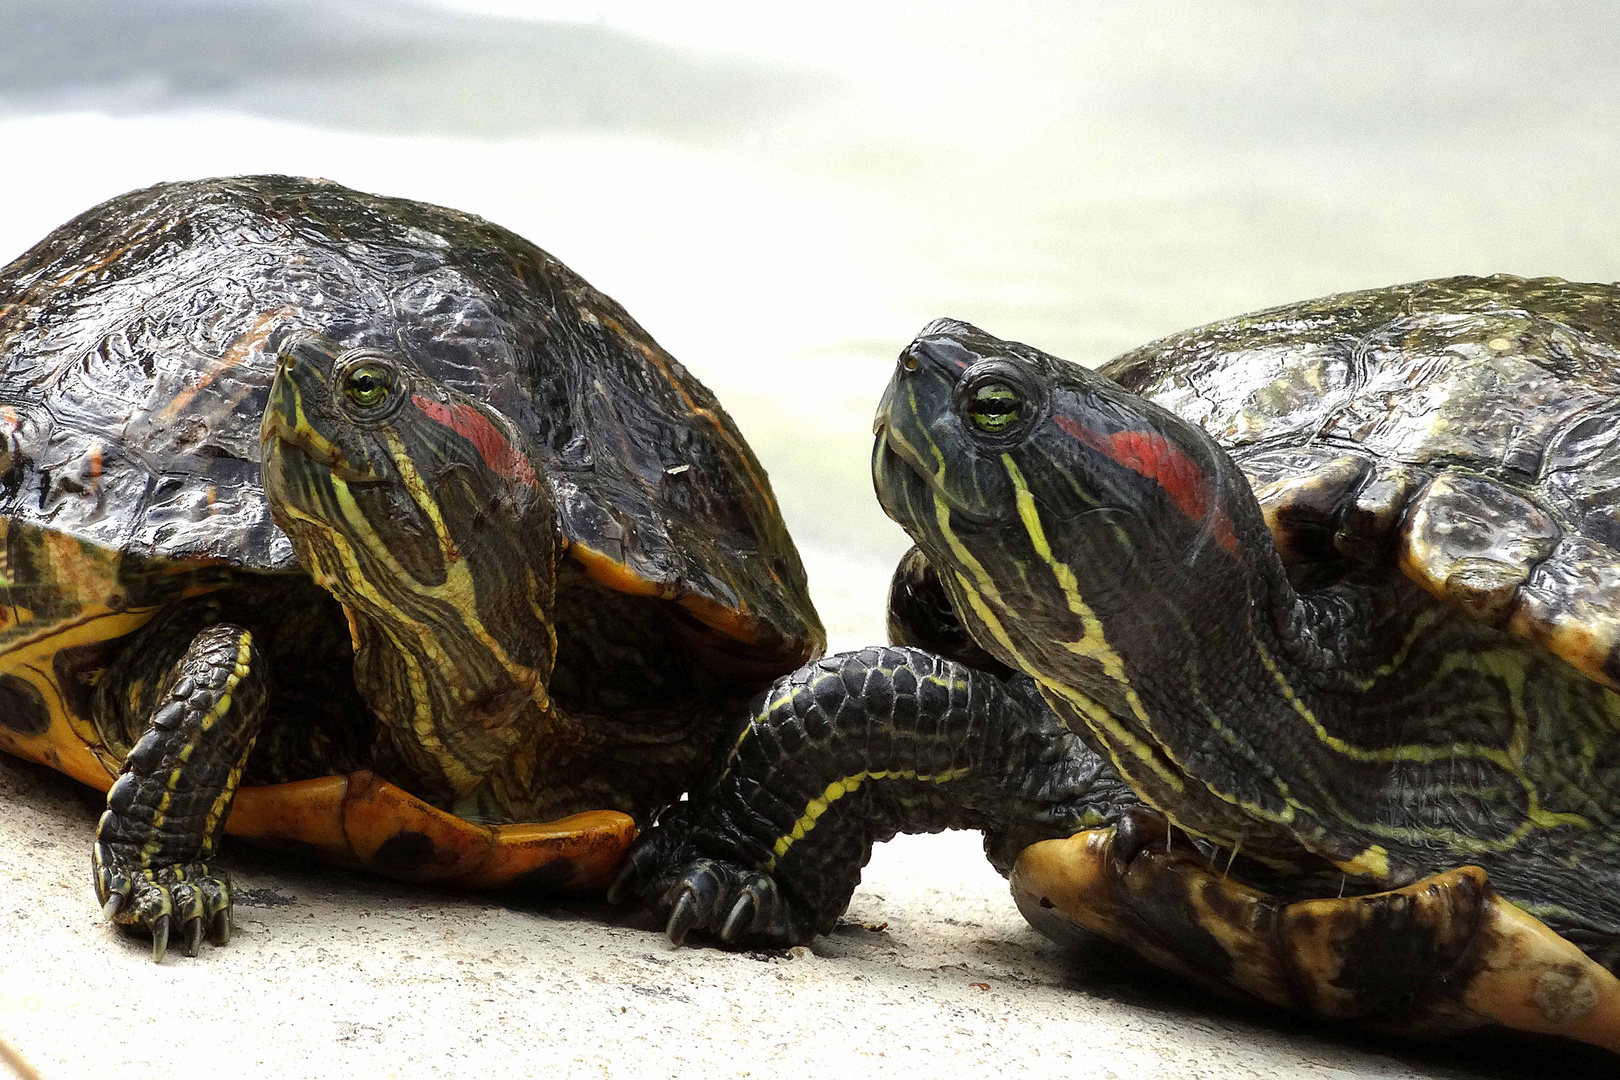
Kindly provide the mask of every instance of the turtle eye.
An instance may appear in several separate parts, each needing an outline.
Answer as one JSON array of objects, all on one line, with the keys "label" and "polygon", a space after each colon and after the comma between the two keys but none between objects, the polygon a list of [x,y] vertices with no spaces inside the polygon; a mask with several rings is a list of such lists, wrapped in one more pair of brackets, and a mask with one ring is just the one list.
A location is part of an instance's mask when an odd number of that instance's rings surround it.
[{"label": "turtle eye", "polygon": [[392,388],[392,372],[381,363],[369,362],[355,366],[345,373],[343,385],[345,394],[355,405],[365,409],[375,409],[387,400]]},{"label": "turtle eye", "polygon": [[993,446],[1002,447],[1023,436],[1046,407],[1046,391],[1039,378],[1003,358],[992,358],[973,365],[964,372],[953,390],[952,410],[965,433]]},{"label": "turtle eye", "polygon": [[973,425],[979,430],[988,434],[1000,434],[1013,425],[1023,414],[1025,403],[1022,396],[1015,388],[999,380],[981,383],[972,393],[968,403],[968,415]]}]

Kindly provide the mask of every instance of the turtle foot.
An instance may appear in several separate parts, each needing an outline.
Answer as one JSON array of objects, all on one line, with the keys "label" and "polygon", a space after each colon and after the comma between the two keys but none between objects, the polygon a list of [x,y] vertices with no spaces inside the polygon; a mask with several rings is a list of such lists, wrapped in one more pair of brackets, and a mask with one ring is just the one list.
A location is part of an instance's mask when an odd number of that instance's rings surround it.
[{"label": "turtle foot", "polygon": [[770,874],[724,860],[705,857],[685,838],[684,819],[677,808],[635,842],[624,868],[607,893],[610,902],[623,903],[637,896],[664,921],[670,942],[682,946],[693,929],[713,934],[728,946],[782,947],[806,942],[817,933],[814,920],[796,911]]},{"label": "turtle foot", "polygon": [[694,928],[716,934],[727,945],[756,944],[780,946],[795,944],[809,937],[796,934],[793,918],[772,877],[731,864],[701,858],[687,865],[652,906],[662,915],[667,913],[666,933],[673,944],[681,945]]},{"label": "turtle foot", "polygon": [[95,861],[97,895],[108,918],[127,927],[141,929],[151,936],[154,962],[163,961],[172,935],[178,935],[187,956],[197,957],[205,935],[217,945],[227,944],[232,934],[231,886],[227,875],[213,872],[204,862],[134,870],[124,869],[98,844]]},{"label": "turtle foot", "polygon": [[265,666],[248,629],[220,622],[199,631],[162,677],[164,689],[153,705],[145,729],[126,756],[121,773],[107,792],[107,808],[98,822],[92,857],[95,890],[105,916],[123,925],[143,928],[151,935],[154,961],[162,961],[174,934],[195,957],[206,934],[222,945],[231,933],[229,878],[211,871],[206,861],[214,853],[245,761],[254,743],[268,693]]}]

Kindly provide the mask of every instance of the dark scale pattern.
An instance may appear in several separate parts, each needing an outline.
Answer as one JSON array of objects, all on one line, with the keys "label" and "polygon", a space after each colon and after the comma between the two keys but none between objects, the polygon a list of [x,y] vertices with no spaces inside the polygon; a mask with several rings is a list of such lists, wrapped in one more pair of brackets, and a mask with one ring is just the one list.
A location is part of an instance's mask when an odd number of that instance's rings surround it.
[{"label": "dark scale pattern", "polygon": [[1026,677],[1005,680],[911,648],[872,648],[819,660],[783,678],[755,702],[745,723],[723,736],[715,775],[686,802],[676,805],[638,842],[615,894],[634,890],[670,919],[670,934],[678,940],[695,927],[719,933],[726,941],[797,942],[830,930],[846,908],[874,844],[898,833],[963,828],[984,830],[990,860],[1005,874],[1018,852],[1031,843],[1111,821],[1135,800],[1113,772],[1052,714]]},{"label": "dark scale pattern", "polygon": [[230,936],[230,892],[228,879],[208,867],[265,708],[266,671],[249,633],[240,627],[219,624],[200,633],[175,668],[146,731],[129,751],[99,824],[93,856],[97,895],[109,915],[124,923],[139,924],[152,933],[156,960],[163,957],[172,924],[181,928],[189,955],[195,955],[206,927],[221,944]]}]

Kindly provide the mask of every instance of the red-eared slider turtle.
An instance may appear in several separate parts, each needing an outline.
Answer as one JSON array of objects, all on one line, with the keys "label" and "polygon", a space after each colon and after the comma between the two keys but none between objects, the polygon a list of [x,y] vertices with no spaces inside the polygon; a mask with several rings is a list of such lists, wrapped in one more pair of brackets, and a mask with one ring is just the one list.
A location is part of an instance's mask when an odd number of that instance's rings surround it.
[{"label": "red-eared slider turtle", "polygon": [[1271,1003],[1407,1031],[1441,1033],[1489,1023],[1620,1046],[1620,657],[1620,286],[1464,277],[1331,297],[1191,330],[1124,355],[1098,374],[954,321],[935,322],[906,350],[879,410],[873,472],[880,501],[918,544],[897,574],[891,616],[898,640],[929,647],[868,650],[814,663],[768,690],[711,780],[639,843],[623,880],[669,914],[672,937],[703,926],[728,939],[797,940],[828,929],[843,909],[872,841],[901,830],[978,826],[1032,923],[1055,934],[1076,927],[1102,934],[1188,976]]},{"label": "red-eared slider turtle", "polygon": [[817,655],[825,640],[763,470],[713,396],[612,301],[524,239],[468,214],[305,179],[255,177],[160,185],[106,202],[62,227],[0,273],[0,502],[5,604],[0,610],[0,747],[110,792],[94,848],[95,889],[112,917],[150,929],[160,958],[172,926],[195,954],[206,926],[222,941],[230,928],[228,882],[207,864],[224,832],[405,878],[582,889],[606,884],[642,818],[689,786],[718,729],[721,706]]}]

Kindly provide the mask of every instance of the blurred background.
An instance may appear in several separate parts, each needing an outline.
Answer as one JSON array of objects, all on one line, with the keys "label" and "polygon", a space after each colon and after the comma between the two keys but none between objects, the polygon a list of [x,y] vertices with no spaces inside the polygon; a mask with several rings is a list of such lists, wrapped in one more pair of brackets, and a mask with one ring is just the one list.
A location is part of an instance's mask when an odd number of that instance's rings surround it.
[{"label": "blurred background", "polygon": [[1338,3],[1334,5],[824,0],[803,16],[760,3],[277,0],[0,0],[0,263],[95,201],[160,180],[257,171],[321,175],[361,189],[440,202],[481,214],[530,237],[611,294],[719,393],[770,469],[837,648],[879,639],[885,581],[906,540],[877,510],[866,475],[870,414],[899,348],[929,319],[950,314],[1087,364],[1190,324],[1312,295],[1469,271],[1620,278],[1620,7],[1609,3]]}]

